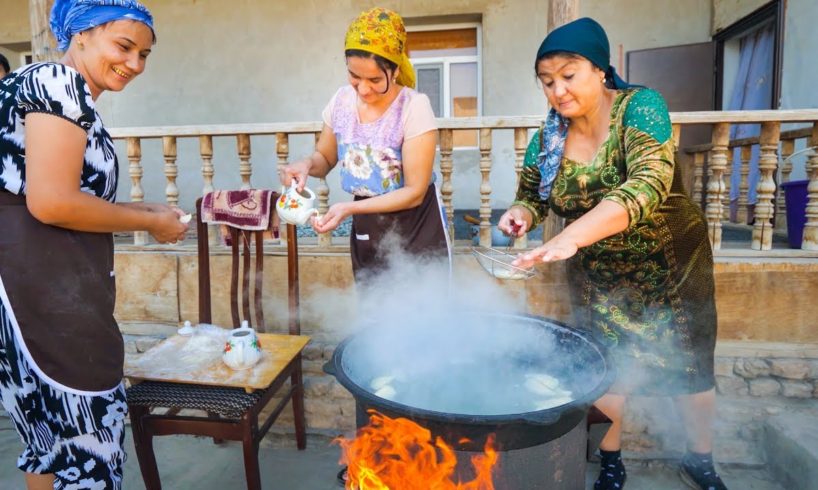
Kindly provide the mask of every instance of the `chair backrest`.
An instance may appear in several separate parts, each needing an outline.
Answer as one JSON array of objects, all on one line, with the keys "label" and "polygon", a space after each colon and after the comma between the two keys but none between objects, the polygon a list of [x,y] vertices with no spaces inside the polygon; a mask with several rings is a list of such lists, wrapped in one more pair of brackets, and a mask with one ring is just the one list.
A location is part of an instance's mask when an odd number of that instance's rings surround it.
[{"label": "chair backrest", "polygon": [[[231,242],[230,292],[231,314],[234,327],[238,327],[244,319],[259,332],[266,332],[266,325],[264,321],[262,299],[264,254],[263,249],[264,231],[244,230],[228,225]],[[196,202],[197,245],[198,263],[199,323],[212,323],[209,226],[201,220],[201,197]],[[290,335],[300,335],[299,281],[297,235],[295,226],[288,224],[286,233],[288,266],[288,311],[289,315],[288,330]],[[251,289],[250,278],[251,262],[254,267],[254,281]],[[251,318],[251,295],[253,299],[254,318]],[[273,220],[274,206],[271,206],[270,219]],[[274,193],[271,199],[274,203],[278,197]],[[238,289],[241,280],[241,290]]]}]

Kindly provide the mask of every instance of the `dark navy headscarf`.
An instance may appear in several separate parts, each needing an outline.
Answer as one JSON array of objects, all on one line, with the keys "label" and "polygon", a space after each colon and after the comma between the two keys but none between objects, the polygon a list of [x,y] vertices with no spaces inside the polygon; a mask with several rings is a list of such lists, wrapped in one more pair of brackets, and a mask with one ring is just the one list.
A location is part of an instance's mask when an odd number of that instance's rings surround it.
[{"label": "dark navy headscarf", "polygon": [[[591,18],[584,17],[559,27],[548,34],[538,49],[535,64],[548,55],[554,53],[572,53],[586,58],[595,66],[605,72],[606,87],[620,89],[633,87],[618,76],[615,70],[610,64],[610,47],[608,38],[602,26]],[[540,198],[547,201],[563,157],[569,122],[552,107],[542,128],[540,151],[537,162],[541,175],[539,190]]]},{"label": "dark navy headscarf", "polygon": [[610,47],[608,38],[602,26],[593,19],[586,17],[576,20],[559,27],[550,32],[543,41],[538,50],[536,59],[537,63],[548,54],[562,52],[577,54],[587,59],[598,68],[604,72],[609,88],[622,89],[632,86],[617,75],[615,69],[610,64]]},{"label": "dark navy headscarf", "polygon": [[57,41],[57,50],[64,51],[68,48],[73,35],[113,21],[126,19],[138,21],[144,23],[153,31],[153,18],[149,10],[136,0],[55,0],[50,17],[50,27]]}]

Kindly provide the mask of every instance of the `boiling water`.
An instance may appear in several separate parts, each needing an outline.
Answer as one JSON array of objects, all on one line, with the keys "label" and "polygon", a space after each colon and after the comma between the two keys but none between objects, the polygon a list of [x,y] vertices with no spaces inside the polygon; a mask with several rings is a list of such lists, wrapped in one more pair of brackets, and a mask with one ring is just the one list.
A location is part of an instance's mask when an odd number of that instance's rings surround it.
[{"label": "boiling water", "polygon": [[531,412],[556,407],[582,397],[600,382],[605,369],[598,354],[587,342],[573,335],[543,327],[543,322],[525,317],[496,316],[469,317],[468,328],[447,327],[445,322],[434,322],[433,327],[400,332],[378,329],[347,344],[343,356],[344,370],[355,384],[381,398],[419,409],[466,415],[499,415]]},{"label": "boiling water", "polygon": [[440,372],[414,372],[410,374],[400,371],[388,375],[375,377],[369,383],[369,389],[379,397],[413,407],[440,412],[475,415],[497,415],[537,411],[565,404],[572,400],[571,392],[565,389],[558,379],[543,373],[533,373],[529,369],[515,368],[494,372],[495,376],[475,378],[475,373],[485,373],[484,369],[475,363],[450,363]]}]

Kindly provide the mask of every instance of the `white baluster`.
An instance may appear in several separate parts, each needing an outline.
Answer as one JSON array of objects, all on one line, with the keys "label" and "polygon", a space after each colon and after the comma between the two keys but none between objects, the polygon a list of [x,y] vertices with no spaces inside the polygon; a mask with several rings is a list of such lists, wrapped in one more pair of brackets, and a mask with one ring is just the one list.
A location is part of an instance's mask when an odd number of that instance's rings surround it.
[{"label": "white baluster", "polygon": [[748,224],[749,188],[748,178],[750,170],[750,165],[752,153],[752,145],[742,145],[740,151],[740,175],[739,196],[737,202],[737,222],[741,224]]},{"label": "white baluster", "polygon": [[780,121],[762,122],[760,141],[760,148],[759,167],[760,175],[757,187],[757,202],[753,212],[755,216],[752,237],[752,248],[756,250],[768,250],[772,249],[773,229],[772,221],[774,214],[774,208],[773,201],[775,197],[776,185],[773,177],[777,168],[778,160],[777,154],[780,132]]},{"label": "white baluster", "polygon": [[250,162],[251,150],[250,136],[247,134],[239,134],[237,137],[237,150],[240,161],[239,171],[242,181],[240,189],[251,189],[251,185],[252,167]]},{"label": "white baluster", "polygon": [[450,129],[441,129],[439,132],[440,167],[442,180],[441,187],[441,195],[446,212],[450,239],[454,240],[454,212],[452,203],[453,191],[454,190],[451,179],[453,168],[452,152],[453,150],[453,131]]},{"label": "white baluster", "polygon": [[793,167],[790,157],[795,151],[795,139],[787,139],[781,141],[781,163],[779,185],[778,184],[776,195],[776,207],[775,228],[787,230],[786,206],[782,184],[790,181],[790,177]]},{"label": "white baluster", "polygon": [[717,250],[721,248],[722,234],[722,227],[721,220],[723,215],[722,196],[725,190],[723,175],[728,162],[727,154],[729,141],[730,123],[718,123],[713,126],[712,141],[712,147],[710,151],[709,168],[711,174],[707,183],[707,203],[705,212],[707,221],[710,241],[713,249]]},{"label": "white baluster", "polygon": [[[213,150],[212,135],[203,135],[199,137],[199,147],[202,160],[203,195],[214,191],[213,181],[215,170],[212,162]],[[220,242],[218,227],[216,225],[208,225],[208,241],[211,246],[216,247]],[[196,214],[202,210],[197,209]]]},{"label": "white baluster", "polygon": [[[808,189],[808,203],[806,209],[806,222],[803,234],[802,249],[807,250],[818,250],[818,152],[814,148],[809,154],[805,168],[809,180]],[[818,147],[818,122],[814,122],[808,145],[813,148]]]},{"label": "white baluster", "polygon": [[481,128],[479,131],[479,143],[480,159],[479,166],[481,174],[481,181],[480,190],[481,202],[479,210],[480,222],[480,231],[479,242],[481,246],[491,247],[491,195],[492,189],[490,183],[490,174],[492,163],[491,159],[492,139],[492,128]]},{"label": "white baluster", "polygon": [[[527,128],[514,128],[514,135],[515,167],[515,193],[519,185],[520,179],[524,164],[525,153],[526,153],[528,142],[528,132]],[[514,244],[514,248],[525,248],[528,246],[527,241],[527,234],[515,239]]]},{"label": "white baluster", "polygon": [[[129,174],[132,183],[130,193],[131,202],[144,202],[144,191],[142,185],[143,169],[141,165],[141,142],[139,138],[132,137],[127,139],[127,154],[129,162]],[[144,231],[135,231],[133,237],[134,241],[134,245],[143,245],[147,244],[148,238],[148,233]]]},{"label": "white baluster", "polygon": [[178,173],[178,168],[176,163],[177,153],[177,141],[175,136],[163,136],[163,153],[165,162],[164,171],[167,181],[165,192],[167,202],[172,206],[178,206],[178,201],[179,193],[176,181]]}]

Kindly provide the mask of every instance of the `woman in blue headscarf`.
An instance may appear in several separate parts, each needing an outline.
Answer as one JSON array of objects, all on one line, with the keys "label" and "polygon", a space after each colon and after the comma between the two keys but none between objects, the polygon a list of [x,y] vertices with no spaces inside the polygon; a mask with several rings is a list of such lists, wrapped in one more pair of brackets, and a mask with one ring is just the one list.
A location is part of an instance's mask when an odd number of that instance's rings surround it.
[{"label": "woman in blue headscarf", "polygon": [[535,70],[551,108],[543,125],[529,144],[515,200],[498,224],[504,232],[523,234],[543,220],[549,209],[566,219],[566,229],[539,247],[520,256],[514,264],[529,267],[537,263],[569,259],[568,280],[572,287],[576,325],[587,328],[610,348],[619,374],[610,392],[597,401],[596,406],[614,422],[600,445],[602,465],[594,490],[622,490],[627,476],[620,455],[621,421],[627,395],[672,395],[687,433],[687,450],[681,465],[681,476],[695,488],[718,490],[725,488],[714,468],[711,453],[715,398],[713,362],[716,333],[713,262],[705,221],[701,210],[687,196],[674,161],[674,144],[669,116],[664,100],[657,91],[624,83],[609,64],[609,43],[602,26],[587,17],[555,29],[545,38],[536,55]]},{"label": "woman in blue headscarf", "polygon": [[12,72],[0,81],[0,398],[26,447],[17,463],[25,473],[28,488],[122,488],[124,421],[127,411],[122,378],[124,355],[123,341],[114,316],[113,231],[146,230],[160,243],[173,242],[183,237],[187,226],[179,221],[180,211],[161,204],[115,203],[118,167],[113,144],[95,108],[95,100],[106,90],[119,91],[143,71],[154,40],[152,16],[144,6],[132,0],[56,0],[51,15],[52,30],[64,55],[57,63],[35,63]]}]

